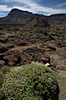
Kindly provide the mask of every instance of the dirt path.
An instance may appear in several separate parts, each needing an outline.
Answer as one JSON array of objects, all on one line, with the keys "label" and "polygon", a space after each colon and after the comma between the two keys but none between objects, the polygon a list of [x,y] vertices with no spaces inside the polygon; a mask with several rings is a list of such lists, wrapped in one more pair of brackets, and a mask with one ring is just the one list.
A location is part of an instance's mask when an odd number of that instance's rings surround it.
[{"label": "dirt path", "polygon": [[50,56],[51,60],[51,64],[55,66],[55,71],[58,81],[60,89],[60,91],[59,100],[66,100],[66,47],[64,48],[56,48],[56,52],[51,54]]},{"label": "dirt path", "polygon": [[59,100],[66,100],[66,71],[57,71],[57,73],[56,73],[59,84],[60,90]]}]

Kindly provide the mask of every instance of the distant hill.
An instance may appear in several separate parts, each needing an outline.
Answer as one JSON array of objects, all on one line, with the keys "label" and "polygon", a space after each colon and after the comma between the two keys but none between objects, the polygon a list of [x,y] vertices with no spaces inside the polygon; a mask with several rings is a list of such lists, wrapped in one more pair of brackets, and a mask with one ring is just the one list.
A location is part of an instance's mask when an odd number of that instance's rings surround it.
[{"label": "distant hill", "polygon": [[[32,31],[38,29],[36,30],[39,30],[36,32],[39,32],[43,27],[44,32],[46,29],[47,31],[49,30],[45,28],[47,27],[51,27],[50,30],[51,32],[51,29],[53,33],[54,30],[57,30],[58,32],[58,28],[54,29],[56,28],[54,27],[59,27],[62,32],[66,32],[65,28],[66,30],[66,14],[56,14],[48,16],[37,14],[33,14],[32,12],[24,11],[17,9],[13,8],[15,9],[12,9],[6,17],[4,17],[0,18],[0,30],[8,30],[6,31],[10,30],[8,31],[12,30],[10,31],[19,30],[21,29],[21,32],[23,30],[27,30],[25,31],[30,30]],[[64,26],[64,31],[63,29]],[[33,27],[33,30],[32,29]]]},{"label": "distant hill", "polygon": [[48,17],[48,19],[49,23],[54,24],[61,25],[65,25],[66,27],[66,14],[55,14]]},{"label": "distant hill", "polygon": [[66,64],[66,45],[66,14],[57,14],[49,16],[46,16],[38,14],[34,14],[30,12],[26,11],[24,11],[17,9],[12,9],[8,15],[6,17],[0,18],[0,45],[1,43],[0,50],[0,63],[1,65],[5,63],[5,64],[10,66],[26,64],[31,62],[32,61],[38,62],[49,63],[51,64],[55,69],[57,65],[57,68],[64,69]]},{"label": "distant hill", "polygon": [[57,14],[49,16],[47,16],[36,14],[31,13],[31,12],[19,10],[20,9],[12,9],[6,17],[0,18],[0,24],[26,24],[32,22],[30,23],[35,22],[32,24],[36,24],[35,25],[40,23],[40,24],[44,25],[47,24],[46,26],[47,26],[49,21],[50,24],[66,24],[66,14]]},{"label": "distant hill", "polygon": [[19,10],[20,9],[12,9],[8,15],[6,17],[0,18],[0,24],[20,24],[29,25],[32,26],[30,25],[36,26],[34,25],[48,26],[49,24],[46,17],[42,15],[36,14],[31,13],[31,12]]}]

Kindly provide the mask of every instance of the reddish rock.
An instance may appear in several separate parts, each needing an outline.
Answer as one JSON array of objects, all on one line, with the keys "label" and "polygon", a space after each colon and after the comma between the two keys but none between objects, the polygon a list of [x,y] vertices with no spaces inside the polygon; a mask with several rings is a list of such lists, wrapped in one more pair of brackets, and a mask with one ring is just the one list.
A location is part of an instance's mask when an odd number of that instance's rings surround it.
[{"label": "reddish rock", "polygon": [[0,61],[0,66],[1,66],[5,65],[5,61],[1,60]]},{"label": "reddish rock", "polygon": [[49,58],[45,57],[42,57],[41,59],[42,63],[47,64],[45,63],[50,63],[50,58],[48,57]]},{"label": "reddish rock", "polygon": [[11,52],[11,50],[5,53],[4,52],[4,57],[3,58],[6,63],[6,65],[12,65],[10,66],[19,65],[26,64],[31,62],[33,61],[37,62],[36,61],[40,62],[38,61],[42,62],[43,60],[45,62],[49,62],[49,59],[48,58],[44,59],[46,58],[41,59],[42,55],[44,55],[45,52],[41,49],[36,47],[32,47],[34,48],[27,48],[21,52],[17,50],[12,50]]}]

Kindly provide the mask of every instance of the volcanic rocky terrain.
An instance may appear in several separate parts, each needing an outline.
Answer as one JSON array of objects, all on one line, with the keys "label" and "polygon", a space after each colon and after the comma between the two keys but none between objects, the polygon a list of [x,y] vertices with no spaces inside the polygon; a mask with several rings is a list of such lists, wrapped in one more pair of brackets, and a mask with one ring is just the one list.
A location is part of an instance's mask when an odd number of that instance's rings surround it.
[{"label": "volcanic rocky terrain", "polygon": [[[23,11],[16,9],[12,9],[8,15],[6,17],[0,18],[0,67],[1,67],[6,65],[11,67],[15,66],[19,66],[25,64],[27,64],[33,62],[40,62],[44,64],[49,63],[49,67],[50,67],[54,70],[57,75],[59,81],[61,92],[60,100],[66,100],[63,98],[66,98],[66,87],[65,83],[66,79],[65,72],[66,74],[66,14],[59,14],[48,16],[47,16],[36,14],[30,13],[32,12]],[[64,82],[64,88],[62,84],[63,84]],[[63,88],[64,90],[63,92],[62,90]]]}]

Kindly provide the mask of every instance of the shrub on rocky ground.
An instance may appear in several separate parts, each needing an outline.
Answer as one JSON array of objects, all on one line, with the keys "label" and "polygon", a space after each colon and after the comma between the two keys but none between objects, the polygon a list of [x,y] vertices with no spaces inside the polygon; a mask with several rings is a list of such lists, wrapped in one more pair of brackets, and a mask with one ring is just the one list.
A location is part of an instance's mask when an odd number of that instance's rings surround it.
[{"label": "shrub on rocky ground", "polygon": [[0,44],[0,52],[4,52],[8,50],[8,47],[4,44]]},{"label": "shrub on rocky ground", "polygon": [[2,66],[1,71],[4,73],[2,74],[7,74],[5,73],[10,72],[10,67],[3,65],[5,66]]},{"label": "shrub on rocky ground", "polygon": [[44,66],[44,65],[36,63],[32,63],[32,64],[21,66],[23,67],[19,67],[11,69],[10,73],[6,74],[6,76],[4,80],[4,82],[2,86],[2,91],[3,91],[5,95],[4,97],[8,98],[6,99],[9,100],[58,100],[58,96],[59,92],[58,83],[54,73],[50,68]]},{"label": "shrub on rocky ground", "polygon": [[4,75],[2,71],[0,69],[0,88],[2,84],[4,79]]},{"label": "shrub on rocky ground", "polygon": [[0,100],[7,100],[5,97],[4,91],[2,89],[2,85],[4,81],[4,77],[5,78],[7,72],[10,72],[10,68],[8,66],[4,66],[0,68]]}]

